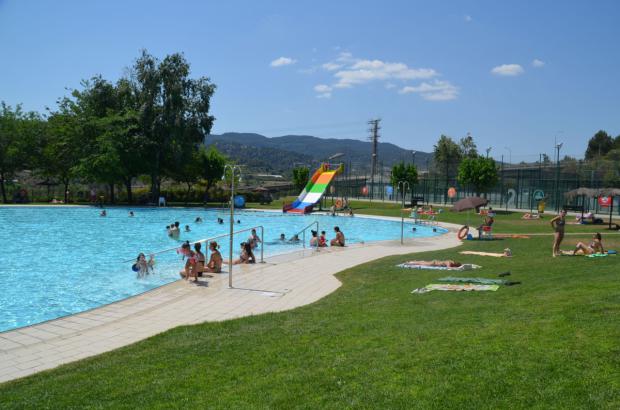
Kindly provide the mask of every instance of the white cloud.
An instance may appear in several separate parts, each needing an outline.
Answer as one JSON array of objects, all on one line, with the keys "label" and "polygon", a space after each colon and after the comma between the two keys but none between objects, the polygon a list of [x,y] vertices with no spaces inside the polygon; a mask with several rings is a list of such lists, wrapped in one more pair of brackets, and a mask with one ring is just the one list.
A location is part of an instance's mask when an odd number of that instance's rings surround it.
[{"label": "white cloud", "polygon": [[545,62],[539,59],[534,59],[531,64],[532,66],[536,68],[540,68],[544,66],[545,66]]},{"label": "white cloud", "polygon": [[467,22],[471,22],[473,20],[471,16],[472,15],[466,15],[465,14],[464,19]]},{"label": "white cloud", "polygon": [[[455,99],[458,95],[458,88],[447,81],[434,80],[440,74],[432,68],[411,67],[401,62],[390,62],[377,59],[362,59],[356,58],[349,52],[341,51],[336,58],[323,64],[321,67],[332,74],[332,83],[315,85],[314,90],[319,98],[330,98],[335,90],[347,88],[351,88],[373,82],[381,82],[387,90],[401,88],[399,92],[404,94],[409,93],[417,93],[425,99],[437,101]],[[416,86],[406,85],[413,80],[433,80],[429,82],[424,82]]]},{"label": "white cloud", "polygon": [[522,66],[518,64],[505,64],[498,66],[494,67],[491,71],[492,74],[503,76],[517,76],[523,74],[524,70]]},{"label": "white cloud", "polygon": [[458,95],[458,88],[449,82],[447,81],[435,80],[429,83],[423,82],[417,86],[406,86],[397,91],[401,94],[417,93],[421,95],[424,99],[432,101],[444,101],[456,99]]},{"label": "white cloud", "polygon": [[403,63],[396,63],[386,62],[379,60],[358,60],[345,69],[337,72],[333,75],[337,78],[336,88],[349,88],[355,85],[361,84],[377,80],[402,80],[425,79],[431,78],[439,75],[435,70],[427,68],[411,68]]},{"label": "white cloud", "polygon": [[343,64],[341,64],[334,62],[326,62],[328,63],[324,63],[322,66],[325,70],[332,71],[339,69],[343,67]]},{"label": "white cloud", "polygon": [[270,62],[271,67],[277,67],[295,64],[297,60],[287,57],[280,57]]},{"label": "white cloud", "polygon": [[328,85],[324,84],[319,84],[315,86],[314,87],[314,91],[317,92],[317,98],[331,98],[331,95],[332,87]]}]

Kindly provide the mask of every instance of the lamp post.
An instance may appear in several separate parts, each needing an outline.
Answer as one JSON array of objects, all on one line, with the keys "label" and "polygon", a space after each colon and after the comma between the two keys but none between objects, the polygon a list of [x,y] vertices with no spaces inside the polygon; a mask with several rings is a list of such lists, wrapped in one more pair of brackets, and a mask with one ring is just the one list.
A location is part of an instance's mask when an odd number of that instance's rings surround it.
[{"label": "lamp post", "polygon": [[511,153],[511,148],[509,147],[505,147],[505,148],[509,153],[509,157],[508,164],[512,164]]},{"label": "lamp post", "polygon": [[[406,191],[410,186],[408,181],[399,181],[397,184],[399,189],[401,189],[402,197],[402,207],[404,211],[405,203],[405,193]],[[401,244],[403,244],[404,232],[404,216],[401,209],[401,211]]]},{"label": "lamp post", "polygon": [[412,163],[415,167],[415,159],[417,151],[413,150],[411,151],[412,155]]},{"label": "lamp post", "polygon": [[564,143],[559,143],[555,145],[556,151],[556,189],[555,195],[556,209],[558,213],[559,211],[559,189],[560,167],[560,149],[562,148],[563,144]]},{"label": "lamp post", "polygon": [[233,257],[233,242],[234,220],[234,189],[235,175],[237,174],[241,182],[241,169],[237,165],[227,164],[224,167],[224,173],[222,177],[224,181],[228,169],[230,172],[231,181],[230,212],[230,221],[229,244],[229,288],[233,288],[232,281]]}]

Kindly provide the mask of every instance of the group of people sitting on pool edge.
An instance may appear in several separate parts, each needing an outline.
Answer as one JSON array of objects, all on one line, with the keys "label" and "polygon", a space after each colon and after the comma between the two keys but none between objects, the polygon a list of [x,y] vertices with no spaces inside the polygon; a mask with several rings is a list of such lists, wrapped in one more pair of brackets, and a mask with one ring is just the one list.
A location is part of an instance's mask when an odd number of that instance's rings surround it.
[{"label": "group of people sitting on pool edge", "polygon": [[[219,251],[219,245],[214,241],[209,242],[210,257],[207,263],[204,253],[201,252],[202,244],[199,242],[194,243],[194,249],[192,250],[189,242],[187,241],[182,246],[180,251],[186,259],[186,262],[184,268],[180,273],[181,277],[187,280],[193,277],[194,281],[198,281],[198,277],[202,277],[204,273],[221,273],[221,268],[223,263],[223,259]],[[208,277],[212,277],[212,275],[204,275]]]},{"label": "group of people sitting on pool edge", "polygon": [[[311,230],[312,237],[310,240],[310,246],[319,248],[328,246],[327,244],[326,233],[325,231],[321,231],[320,237],[317,231]],[[336,237],[330,241],[330,246],[335,247],[344,247],[346,243],[345,237],[343,233],[337,225],[334,229]]]}]

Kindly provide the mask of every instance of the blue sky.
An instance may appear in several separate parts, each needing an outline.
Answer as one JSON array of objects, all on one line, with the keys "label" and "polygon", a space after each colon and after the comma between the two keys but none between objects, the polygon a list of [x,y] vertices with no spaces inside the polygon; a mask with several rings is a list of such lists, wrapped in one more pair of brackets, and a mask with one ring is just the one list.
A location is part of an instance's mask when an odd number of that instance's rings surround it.
[{"label": "blue sky", "polygon": [[513,161],[536,160],[540,151],[552,155],[555,138],[565,143],[561,153],[582,157],[588,138],[601,128],[617,136],[620,132],[620,1],[518,1],[444,1],[439,4],[427,1],[228,1],[224,2],[156,1],[0,1],[0,100],[32,110],[42,110],[84,79],[99,73],[112,81],[120,77],[144,47],[159,58],[176,51],[183,52],[192,65],[193,76],[209,76],[218,87],[211,106],[217,119],[213,132],[257,132],[268,136],[307,134],[326,137],[366,139],[368,119],[382,117],[382,139],[407,148],[429,151],[441,133],[458,138],[470,131],[481,150],[491,145],[493,157],[512,155]]}]

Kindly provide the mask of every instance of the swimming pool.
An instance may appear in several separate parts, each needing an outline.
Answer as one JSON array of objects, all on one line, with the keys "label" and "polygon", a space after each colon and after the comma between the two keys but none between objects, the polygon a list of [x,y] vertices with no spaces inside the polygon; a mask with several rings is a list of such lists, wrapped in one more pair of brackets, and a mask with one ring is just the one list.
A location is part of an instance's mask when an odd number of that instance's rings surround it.
[{"label": "swimming pool", "polygon": [[[208,210],[197,208],[107,208],[108,217],[99,217],[100,209],[91,207],[68,207],[22,206],[16,207],[0,207],[0,223],[3,228],[0,237],[0,332],[29,325],[90,309],[135,295],[176,280],[183,263],[176,251],[164,252],[156,257],[155,273],[139,280],[131,269],[132,262],[122,262],[134,259],[139,252],[149,253],[180,246],[184,240],[193,241],[228,233],[228,210]],[[259,225],[264,226],[265,256],[279,254],[303,248],[301,244],[281,243],[278,239],[281,232],[290,237],[314,221],[319,221],[320,229],[326,231],[328,239],[333,238],[333,226],[339,226],[346,236],[348,244],[400,238],[400,222],[356,217],[334,217],[322,215],[293,215],[271,212],[237,211],[235,217],[241,223],[235,225],[235,231]],[[436,233],[429,227],[416,226],[416,233],[406,224],[405,233],[407,238],[439,235],[446,231],[438,227]],[[182,228],[190,224],[191,232],[182,232],[178,241],[166,235],[165,226],[179,220]],[[249,231],[234,237],[235,254],[240,243],[248,237]],[[220,241],[222,255],[228,256],[228,237]],[[203,219],[203,223],[193,223],[198,215]],[[217,224],[217,217],[224,218],[225,224]],[[136,213],[134,217],[127,216],[130,209]]]}]

